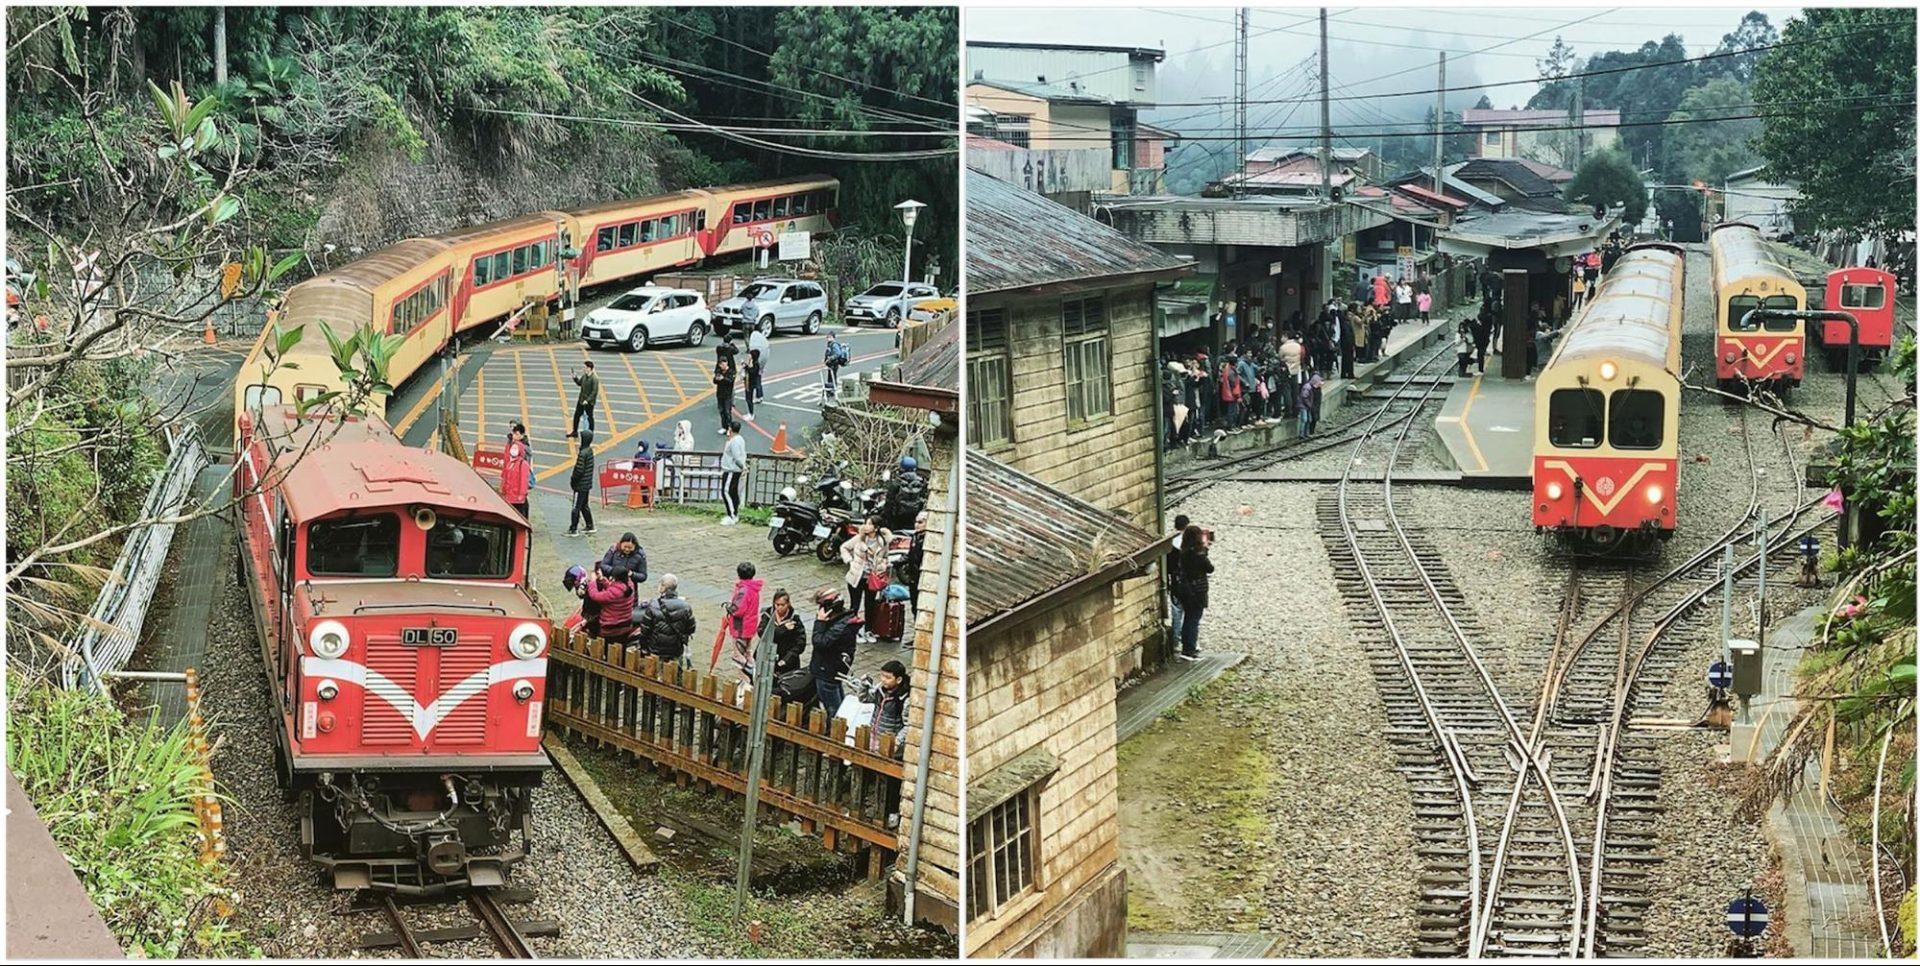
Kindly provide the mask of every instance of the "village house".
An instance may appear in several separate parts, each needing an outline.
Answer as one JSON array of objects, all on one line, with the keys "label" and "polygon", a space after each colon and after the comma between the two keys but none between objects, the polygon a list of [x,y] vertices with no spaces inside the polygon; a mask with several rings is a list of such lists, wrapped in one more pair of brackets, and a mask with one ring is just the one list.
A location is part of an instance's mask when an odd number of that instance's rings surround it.
[{"label": "village house", "polygon": [[1155,585],[1150,575],[1172,538],[1149,531],[971,448],[966,455],[968,510],[966,524],[968,607],[967,663],[967,918],[963,954],[969,957],[1118,958],[1126,947],[1127,881],[1119,859],[1116,692],[1111,655],[1115,644],[1134,635],[1133,617],[1119,605],[1129,583]]},{"label": "village house", "polygon": [[[1154,323],[1154,287],[1191,271],[1183,260],[1130,240],[1108,226],[987,175],[967,173],[968,245],[967,369],[969,445],[1051,486],[1153,533],[1161,531],[1161,414]],[[1111,672],[1118,679],[1159,663],[1166,656],[1163,597],[1157,571],[1117,584],[1111,603],[1116,624],[1111,640]]]},{"label": "village house", "polygon": [[[1227,196],[1235,194],[1282,194],[1305,195],[1321,193],[1324,186],[1318,149],[1282,149],[1264,148],[1248,153],[1240,170],[1206,187],[1204,194],[1211,196]],[[1337,195],[1345,195],[1361,185],[1378,183],[1382,176],[1382,161],[1373,151],[1364,148],[1338,147],[1331,150],[1328,165],[1331,175],[1327,180]]]},{"label": "village house", "polygon": [[[904,331],[901,360],[867,385],[869,406],[896,407],[932,428],[924,437],[928,453],[928,525],[915,619],[911,677],[914,691],[902,737],[908,776],[901,789],[901,836],[905,846],[889,877],[889,900],[895,910],[910,901],[912,917],[958,933],[960,826],[960,704],[964,685],[960,673],[962,615],[959,547],[950,547],[955,533],[959,414],[959,321],[951,319]],[[933,703],[932,729],[926,729],[927,700]]]},{"label": "village house", "polygon": [[1566,132],[1572,117],[1570,111],[1547,109],[1492,109],[1470,108],[1461,113],[1461,126],[1472,135],[1469,158],[1521,158],[1548,163],[1564,168],[1576,168],[1580,158],[1593,151],[1604,149],[1617,143],[1621,112],[1617,110],[1588,110],[1583,112],[1583,131]]},{"label": "village house", "polygon": [[[1018,170],[1062,170],[1069,184],[1085,177],[1074,172],[1095,163],[1085,152],[1102,151],[1105,156],[1104,181],[1097,190],[1118,194],[1152,193],[1164,184],[1165,150],[1178,135],[1140,122],[1139,110],[1151,107],[1156,99],[1155,68],[1165,52],[1149,48],[1031,44],[975,41],[967,45],[969,77],[965,92],[968,134],[1023,152],[1070,152],[1072,156],[1035,159],[1017,155],[985,170],[1004,180],[1019,184]],[[1051,196],[1059,189],[1042,189]]]}]

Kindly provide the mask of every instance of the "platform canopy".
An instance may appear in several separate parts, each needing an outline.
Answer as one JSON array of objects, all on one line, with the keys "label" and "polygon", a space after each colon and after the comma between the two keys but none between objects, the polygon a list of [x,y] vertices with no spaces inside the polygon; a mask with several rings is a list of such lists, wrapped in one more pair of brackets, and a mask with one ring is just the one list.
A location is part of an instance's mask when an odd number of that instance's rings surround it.
[{"label": "platform canopy", "polygon": [[1486,257],[1496,252],[1529,250],[1551,259],[1593,250],[1619,224],[1620,212],[1616,207],[1598,220],[1589,212],[1564,214],[1511,210],[1459,221],[1439,235],[1439,249],[1442,253],[1470,257]]}]

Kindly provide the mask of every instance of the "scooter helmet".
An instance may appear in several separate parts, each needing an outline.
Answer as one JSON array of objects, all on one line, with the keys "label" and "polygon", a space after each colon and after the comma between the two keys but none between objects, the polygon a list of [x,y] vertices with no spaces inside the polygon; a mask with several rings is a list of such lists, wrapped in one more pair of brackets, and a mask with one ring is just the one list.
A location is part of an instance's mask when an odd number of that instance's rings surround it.
[{"label": "scooter helmet", "polygon": [[566,570],[563,577],[563,585],[566,590],[572,591],[586,578],[586,572],[584,568],[578,565],[573,565]]},{"label": "scooter helmet", "polygon": [[911,456],[905,456],[900,459],[899,464],[900,469],[904,472],[910,472],[917,469],[917,460]]}]

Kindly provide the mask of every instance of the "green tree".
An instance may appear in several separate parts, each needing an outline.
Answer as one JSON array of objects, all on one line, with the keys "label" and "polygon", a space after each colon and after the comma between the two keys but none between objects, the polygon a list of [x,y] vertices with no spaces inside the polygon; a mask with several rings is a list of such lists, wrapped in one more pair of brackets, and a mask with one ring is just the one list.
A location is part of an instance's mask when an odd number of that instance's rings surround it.
[{"label": "green tree", "polygon": [[[1676,183],[1689,183],[1698,179],[1718,188],[1728,175],[1760,163],[1760,156],[1752,143],[1761,131],[1762,121],[1751,119],[1675,125],[1669,135],[1670,169]],[[1723,117],[1752,113],[1749,107],[1751,95],[1747,86],[1729,75],[1711,80],[1688,91],[1671,117],[1676,120]]]},{"label": "green tree", "polygon": [[1782,41],[1795,44],[1768,51],[1756,66],[1751,90],[1759,111],[1768,115],[1757,146],[1771,177],[1798,183],[1802,197],[1794,208],[1817,229],[1835,229],[1855,236],[1911,232],[1915,226],[1914,9],[1890,8],[1811,8],[1788,22]]},{"label": "green tree", "polygon": [[1536,66],[1542,85],[1528,103],[1528,108],[1541,109],[1566,110],[1571,107],[1574,81],[1562,80],[1579,67],[1579,60],[1572,46],[1566,43],[1562,37],[1557,36],[1546,57],[1536,61]]},{"label": "green tree", "polygon": [[1642,217],[1648,204],[1647,193],[1640,174],[1622,153],[1611,149],[1604,149],[1590,155],[1582,164],[1574,179],[1568,183],[1564,193],[1568,201],[1584,205],[1625,205],[1624,220],[1629,224],[1636,222]]},{"label": "green tree", "polygon": [[[1744,52],[1772,46],[1779,40],[1778,32],[1764,13],[1753,11],[1746,14],[1734,31],[1724,35],[1714,53]],[[1731,56],[1702,62],[1700,70],[1703,77],[1729,77],[1744,84],[1751,81],[1757,57]]]}]

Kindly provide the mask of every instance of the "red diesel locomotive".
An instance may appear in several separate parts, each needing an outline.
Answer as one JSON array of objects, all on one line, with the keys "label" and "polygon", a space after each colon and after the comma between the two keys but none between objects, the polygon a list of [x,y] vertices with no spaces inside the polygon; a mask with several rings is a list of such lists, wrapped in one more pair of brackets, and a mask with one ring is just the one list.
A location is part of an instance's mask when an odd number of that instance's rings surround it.
[{"label": "red diesel locomotive", "polygon": [[1633,536],[1669,539],[1675,531],[1679,466],[1680,356],[1685,254],[1677,245],[1643,243],[1623,256],[1567,331],[1536,381],[1532,519],[1538,531],[1562,534],[1597,546],[1611,546]]},{"label": "red diesel locomotive", "polygon": [[278,781],[303,807],[300,825],[302,852],[330,873],[335,888],[427,893],[463,886],[498,886],[531,845],[531,793],[550,764],[541,746],[550,625],[536,605],[527,581],[531,534],[526,521],[471,468],[443,454],[404,447],[377,418],[300,416],[292,406],[267,406],[239,417],[235,481],[238,577],[249,590],[263,661],[276,702],[275,761]]},{"label": "red diesel locomotive", "polygon": [[[1875,268],[1849,267],[1836,270],[1827,275],[1824,294],[1824,308],[1852,313],[1858,322],[1859,360],[1863,365],[1884,359],[1891,351],[1895,327],[1894,298],[1897,282],[1894,274]],[[1848,345],[1851,334],[1845,321],[1825,320],[1813,324],[1809,332],[1823,348],[1834,369],[1844,372]]]}]

